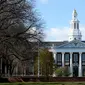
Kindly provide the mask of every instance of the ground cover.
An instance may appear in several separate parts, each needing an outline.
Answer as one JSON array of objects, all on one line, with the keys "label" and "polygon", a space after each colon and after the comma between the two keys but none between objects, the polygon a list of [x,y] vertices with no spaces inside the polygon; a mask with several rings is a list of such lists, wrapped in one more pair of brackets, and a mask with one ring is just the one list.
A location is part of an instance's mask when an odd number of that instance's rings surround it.
[{"label": "ground cover", "polygon": [[0,83],[0,85],[85,85],[85,82],[25,82],[21,83],[23,82],[20,82],[16,83]]}]

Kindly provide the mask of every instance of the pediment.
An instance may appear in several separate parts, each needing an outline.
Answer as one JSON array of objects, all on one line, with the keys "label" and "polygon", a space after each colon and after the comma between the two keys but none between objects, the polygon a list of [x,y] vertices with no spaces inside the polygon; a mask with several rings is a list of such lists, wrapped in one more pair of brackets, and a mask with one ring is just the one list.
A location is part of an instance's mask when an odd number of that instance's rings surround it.
[{"label": "pediment", "polygon": [[75,41],[68,42],[65,44],[59,46],[56,48],[85,48],[85,43],[81,41],[77,40],[73,40]]}]

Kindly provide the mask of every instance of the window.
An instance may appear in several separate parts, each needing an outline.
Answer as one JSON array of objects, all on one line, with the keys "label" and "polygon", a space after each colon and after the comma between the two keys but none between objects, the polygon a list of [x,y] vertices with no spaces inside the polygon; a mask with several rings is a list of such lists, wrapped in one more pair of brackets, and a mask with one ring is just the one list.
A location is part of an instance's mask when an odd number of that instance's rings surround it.
[{"label": "window", "polygon": [[57,65],[62,65],[62,54],[61,53],[57,53]]},{"label": "window", "polygon": [[65,65],[69,65],[70,59],[70,54],[68,53],[67,52],[64,56]]},{"label": "window", "polygon": [[78,53],[74,53],[73,56],[73,63],[78,63],[79,61],[79,56],[78,58],[79,54]]},{"label": "window", "polygon": [[70,57],[68,52],[67,54],[66,52],[65,57],[65,61],[69,61],[69,57]]},{"label": "window", "polygon": [[85,65],[85,53],[83,53],[82,56],[82,64]]},{"label": "window", "polygon": [[61,58],[61,54],[57,54],[57,60],[59,61],[63,60]]},{"label": "window", "polygon": [[85,61],[85,53],[83,53],[82,56],[82,61]]}]

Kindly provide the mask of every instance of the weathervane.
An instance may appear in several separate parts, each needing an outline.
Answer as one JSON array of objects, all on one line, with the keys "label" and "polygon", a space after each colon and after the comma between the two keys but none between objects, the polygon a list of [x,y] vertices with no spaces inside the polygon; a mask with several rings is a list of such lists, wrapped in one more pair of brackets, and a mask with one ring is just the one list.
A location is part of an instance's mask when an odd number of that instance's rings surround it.
[{"label": "weathervane", "polygon": [[74,17],[77,17],[77,13],[75,9],[74,10]]},{"label": "weathervane", "polygon": [[72,16],[73,14],[73,18],[74,20],[77,16],[78,15],[75,9],[74,8],[73,12]]}]

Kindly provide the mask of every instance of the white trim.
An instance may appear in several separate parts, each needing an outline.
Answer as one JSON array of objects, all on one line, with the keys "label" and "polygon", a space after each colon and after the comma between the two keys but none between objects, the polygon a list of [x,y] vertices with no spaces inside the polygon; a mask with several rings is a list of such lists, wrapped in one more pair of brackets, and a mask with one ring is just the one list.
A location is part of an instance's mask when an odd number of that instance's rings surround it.
[{"label": "white trim", "polygon": [[82,61],[81,56],[82,58],[82,53],[80,51],[79,56],[79,77],[82,77]]},{"label": "white trim", "polygon": [[70,52],[70,73],[71,73],[70,77],[74,76],[73,75],[73,67],[72,58],[72,54],[74,53]]},{"label": "white trim", "polygon": [[[63,47],[72,43],[76,43],[75,42],[83,44],[85,46],[85,43],[81,41],[77,40],[73,40],[73,41],[67,43],[54,47],[54,49],[60,48],[64,48]],[[67,47],[70,48],[72,47]],[[85,48],[85,47],[84,47],[84,48]]]},{"label": "white trim", "polygon": [[64,52],[62,52],[62,66],[63,68],[65,63],[64,62]]}]

